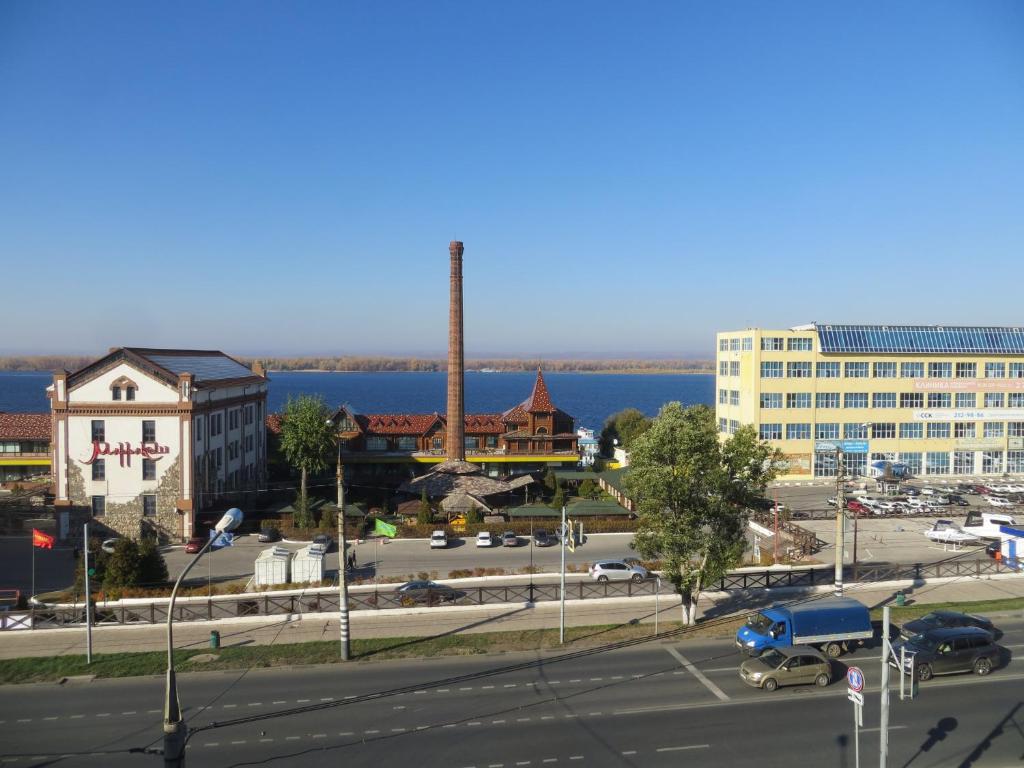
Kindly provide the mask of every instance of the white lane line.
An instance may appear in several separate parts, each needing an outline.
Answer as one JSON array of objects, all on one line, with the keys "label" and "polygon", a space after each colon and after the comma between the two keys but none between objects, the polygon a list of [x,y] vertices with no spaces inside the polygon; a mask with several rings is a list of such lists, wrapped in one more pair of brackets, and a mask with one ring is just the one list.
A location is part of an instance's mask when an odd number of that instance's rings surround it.
[{"label": "white lane line", "polygon": [[271,703],[275,705],[284,704],[288,702],[284,700],[276,700]]},{"label": "white lane line", "polygon": [[136,713],[136,711],[125,711],[120,714],[122,715],[135,715]]},{"label": "white lane line", "polygon": [[72,715],[71,714],[70,719],[80,719],[85,717],[85,715],[81,714],[75,714],[77,715]]},{"label": "white lane line", "polygon": [[481,721],[472,721],[474,722],[469,722],[465,725],[470,726],[477,726],[481,725]]},{"label": "white lane line", "polygon": [[369,734],[376,734],[380,733],[380,731],[376,729],[372,729],[368,730],[365,730],[364,733]]},{"label": "white lane line", "polygon": [[236,745],[245,744],[247,740],[234,740],[230,742],[232,745]]},{"label": "white lane line", "polygon": [[298,740],[302,737],[298,736],[287,736],[286,735],[285,740]]},{"label": "white lane line", "polygon": [[442,693],[449,692],[450,689],[446,688],[440,688],[435,690],[438,693]]},{"label": "white lane line", "polygon": [[558,761],[558,758],[544,758],[541,763],[553,763]]},{"label": "white lane line", "polygon": [[[891,730],[907,729],[910,726],[904,725],[889,725],[887,729]],[[876,732],[880,731],[880,727],[869,727],[867,728],[861,728],[860,731],[863,732]]]},{"label": "white lane line", "polygon": [[427,693],[427,691],[422,689],[420,690],[413,691],[414,695],[418,695]]},{"label": "white lane line", "polygon": [[42,718],[45,721],[53,721],[58,719],[58,717],[54,716],[50,716]]},{"label": "white lane line", "polygon": [[335,697],[321,697],[320,701],[323,702],[330,702],[335,701]]},{"label": "white lane line", "polygon": [[616,676],[612,676],[610,679],[614,680],[618,680],[623,679],[623,676],[621,675],[614,675]]},{"label": "white lane line", "polygon": [[406,731],[406,729],[404,728],[392,728],[391,731],[397,733],[401,733]]},{"label": "white lane line", "polygon": [[297,703],[306,703],[310,702],[310,699],[296,699]]},{"label": "white lane line", "polygon": [[655,751],[659,753],[668,752],[710,748],[710,744],[703,744],[701,745],[696,745],[678,746],[658,748]]},{"label": "white lane line", "polygon": [[238,706],[235,704],[225,704],[224,703],[223,708],[235,708]]},{"label": "white lane line", "polygon": [[503,724],[507,721],[503,719],[499,719],[495,720],[491,720],[492,724]]},{"label": "white lane line", "polygon": [[455,728],[457,724],[451,723],[447,724],[443,724],[442,728]]},{"label": "white lane line", "polygon": [[160,709],[149,709],[151,710],[147,710],[147,714],[155,714],[160,713],[163,711]]},{"label": "white lane line", "polygon": [[582,681],[581,679],[571,679],[570,678],[569,683],[578,683]]},{"label": "white lane line", "polygon": [[484,685],[483,687],[482,685],[482,690],[492,689],[496,687],[493,685]]},{"label": "white lane line", "polygon": [[313,739],[326,738],[327,734],[321,733],[317,734],[313,734],[312,737]]},{"label": "white lane line", "polygon": [[262,702],[252,702],[247,704],[247,706],[252,707],[256,707],[263,706]]},{"label": "white lane line", "polygon": [[569,757],[569,760],[580,760],[584,759],[584,755],[575,755]]},{"label": "white lane line", "polygon": [[603,713],[599,711],[597,712],[592,712],[588,713],[588,716],[601,716]]},{"label": "white lane line", "polygon": [[265,743],[272,742],[275,740],[272,738],[263,738],[259,739],[260,744],[261,743]]},{"label": "white lane line", "polygon": [[512,688],[516,687],[516,684],[506,684],[502,687],[507,688]]},{"label": "white lane line", "polygon": [[624,756],[636,755],[638,753],[634,750],[629,750],[627,751],[623,751],[621,754]]},{"label": "white lane line", "polygon": [[516,762],[516,766],[523,766],[530,765],[532,761],[526,760],[528,761],[518,761]]},{"label": "white lane line", "polygon": [[209,742],[211,743],[206,743],[205,742],[204,747],[217,747],[219,746],[219,742]]},{"label": "white lane line", "polygon": [[488,768],[504,768],[504,764],[502,763],[498,763],[496,764],[490,764],[489,763]]},{"label": "white lane line", "polygon": [[339,732],[338,736],[343,736],[345,737],[354,735],[354,732]]},{"label": "white lane line", "polygon": [[601,677],[594,677],[590,678],[590,681],[601,681],[604,679]]},{"label": "white lane line", "polygon": [[673,647],[669,647],[665,649],[689,672],[721,701],[727,701],[731,698],[726,694],[706,676],[691,662],[683,656]]},{"label": "white lane line", "polygon": [[460,687],[459,690],[462,691],[466,691],[473,690],[473,688],[471,687]]},{"label": "white lane line", "polygon": [[554,719],[554,716],[549,716],[543,716],[539,719],[544,720],[549,720]]},{"label": "white lane line", "polygon": [[99,713],[95,715],[96,717],[101,718],[109,717],[111,713]]},{"label": "white lane line", "polygon": [[532,718],[528,717],[524,717],[522,718],[517,718],[516,722],[527,722],[531,721]]}]

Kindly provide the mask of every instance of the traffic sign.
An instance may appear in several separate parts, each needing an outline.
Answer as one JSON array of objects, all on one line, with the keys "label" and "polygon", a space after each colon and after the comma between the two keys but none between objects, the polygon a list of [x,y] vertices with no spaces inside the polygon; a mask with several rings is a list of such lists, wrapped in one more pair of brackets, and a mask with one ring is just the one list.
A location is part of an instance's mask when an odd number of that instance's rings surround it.
[{"label": "traffic sign", "polygon": [[851,689],[848,689],[848,699],[860,706],[863,706],[864,700],[863,694],[855,691]]},{"label": "traffic sign", "polygon": [[850,690],[858,693],[863,690],[865,681],[863,671],[859,668],[854,666],[848,667],[847,675],[847,679]]}]

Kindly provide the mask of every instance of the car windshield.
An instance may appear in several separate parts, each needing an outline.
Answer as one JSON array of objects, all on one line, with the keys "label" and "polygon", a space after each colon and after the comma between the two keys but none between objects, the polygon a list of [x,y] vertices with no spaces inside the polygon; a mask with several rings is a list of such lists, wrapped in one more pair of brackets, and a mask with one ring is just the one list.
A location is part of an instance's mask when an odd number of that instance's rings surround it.
[{"label": "car windshield", "polygon": [[432,538],[436,540],[441,540],[445,538],[445,534],[441,533],[433,533]]},{"label": "car windshield", "polygon": [[772,668],[777,669],[787,658],[785,655],[774,649],[770,649],[760,655],[759,659]]},{"label": "car windshield", "polygon": [[941,618],[938,614],[934,613],[929,613],[919,619],[920,622],[925,623],[931,625],[938,625],[942,623]]},{"label": "car windshield", "polygon": [[921,650],[932,651],[936,646],[936,641],[930,638],[925,634],[916,634],[909,639],[907,644]]},{"label": "car windshield", "polygon": [[759,634],[766,634],[768,630],[773,624],[772,620],[762,614],[758,613],[748,617],[747,626]]}]

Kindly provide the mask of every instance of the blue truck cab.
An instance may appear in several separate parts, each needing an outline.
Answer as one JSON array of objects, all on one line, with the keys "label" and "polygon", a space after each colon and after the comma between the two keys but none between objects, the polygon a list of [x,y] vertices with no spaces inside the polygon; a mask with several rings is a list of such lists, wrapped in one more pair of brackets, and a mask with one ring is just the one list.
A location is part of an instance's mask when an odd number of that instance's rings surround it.
[{"label": "blue truck cab", "polygon": [[735,642],[741,652],[756,656],[771,646],[809,645],[818,648],[833,659],[873,637],[869,609],[854,599],[829,597],[790,605],[778,604],[749,616],[745,625],[738,630]]}]

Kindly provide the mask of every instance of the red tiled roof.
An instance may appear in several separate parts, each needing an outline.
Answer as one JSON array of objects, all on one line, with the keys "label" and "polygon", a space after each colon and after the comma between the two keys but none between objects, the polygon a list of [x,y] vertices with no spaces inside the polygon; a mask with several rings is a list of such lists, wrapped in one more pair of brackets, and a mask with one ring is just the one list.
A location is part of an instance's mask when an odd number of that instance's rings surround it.
[{"label": "red tiled roof", "polygon": [[540,369],[538,369],[537,376],[532,393],[528,399],[520,405],[527,413],[552,413],[557,410],[552,402]]},{"label": "red tiled roof", "polygon": [[492,434],[503,434],[506,430],[505,425],[502,418],[502,414],[467,414],[464,419],[466,434],[479,434],[483,433]]},{"label": "red tiled roof", "polygon": [[436,414],[366,414],[357,417],[367,434],[384,435],[421,435],[427,432],[430,428],[440,417]]},{"label": "red tiled roof", "polygon": [[517,425],[526,424],[528,421],[528,417],[522,405],[518,405],[502,413],[504,420],[508,423]]},{"label": "red tiled roof", "polygon": [[51,437],[51,417],[49,413],[0,413],[0,439],[50,441]]},{"label": "red tiled roof", "polygon": [[280,434],[282,421],[282,415],[277,413],[267,414],[265,421],[265,425],[267,430],[273,434]]}]

